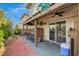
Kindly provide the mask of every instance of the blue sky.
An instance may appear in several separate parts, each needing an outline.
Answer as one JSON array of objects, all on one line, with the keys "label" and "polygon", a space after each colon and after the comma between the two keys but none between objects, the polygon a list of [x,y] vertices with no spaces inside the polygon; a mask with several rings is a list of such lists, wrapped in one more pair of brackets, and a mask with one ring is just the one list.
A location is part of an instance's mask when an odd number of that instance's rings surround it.
[{"label": "blue sky", "polygon": [[14,25],[14,26],[18,23],[20,22],[20,18],[21,18],[23,14],[28,14],[29,12],[29,10],[24,7],[27,6],[27,3],[0,3],[0,10],[3,10],[4,12],[5,17],[7,17],[7,19],[12,20]]}]

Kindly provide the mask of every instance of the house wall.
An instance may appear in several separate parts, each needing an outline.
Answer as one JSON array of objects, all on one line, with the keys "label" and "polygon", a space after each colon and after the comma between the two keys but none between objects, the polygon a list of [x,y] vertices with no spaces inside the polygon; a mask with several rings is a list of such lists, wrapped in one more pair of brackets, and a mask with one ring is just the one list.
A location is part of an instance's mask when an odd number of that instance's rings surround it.
[{"label": "house wall", "polygon": [[[41,20],[43,19],[44,22],[46,22],[46,25],[42,26],[44,27],[44,38],[45,40],[49,40],[49,23],[51,23],[57,21],[64,21],[65,19],[66,23],[66,35],[67,33],[66,37],[66,41],[69,42],[70,42],[70,38],[69,35],[71,35],[71,36],[74,40],[74,55],[78,55],[78,49],[77,51],[78,47],[77,45],[79,44],[77,41],[78,41],[78,26],[77,28],[78,24],[78,18],[77,20],[78,16],[78,4],[74,4],[74,5],[68,7],[62,10],[63,11],[64,10],[66,12],[64,12],[62,17],[56,16],[52,17],[52,15],[49,15],[43,18]],[[69,28],[73,28],[75,30],[71,32],[70,33]]]},{"label": "house wall", "polygon": [[[79,3],[78,5],[78,36],[79,34]],[[79,35],[78,37],[78,42],[77,40],[78,44],[77,47],[78,45],[78,56],[79,54]]]},{"label": "house wall", "polygon": [[45,24],[47,25],[43,25],[44,31],[44,40],[49,40],[49,23]]}]

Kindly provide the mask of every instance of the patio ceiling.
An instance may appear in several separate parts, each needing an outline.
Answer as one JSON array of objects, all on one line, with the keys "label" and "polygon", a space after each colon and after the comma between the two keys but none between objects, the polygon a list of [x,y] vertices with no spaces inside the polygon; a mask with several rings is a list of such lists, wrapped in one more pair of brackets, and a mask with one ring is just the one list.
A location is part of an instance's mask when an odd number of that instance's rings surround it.
[{"label": "patio ceiling", "polygon": [[47,11],[43,12],[44,11],[36,13],[37,14],[33,16],[28,18],[28,20],[24,22],[24,24],[28,23],[32,21],[41,17],[42,16],[47,14],[51,11],[54,10],[59,7],[63,5],[65,5],[65,3],[58,3],[54,4],[54,5],[49,7],[50,11]]}]

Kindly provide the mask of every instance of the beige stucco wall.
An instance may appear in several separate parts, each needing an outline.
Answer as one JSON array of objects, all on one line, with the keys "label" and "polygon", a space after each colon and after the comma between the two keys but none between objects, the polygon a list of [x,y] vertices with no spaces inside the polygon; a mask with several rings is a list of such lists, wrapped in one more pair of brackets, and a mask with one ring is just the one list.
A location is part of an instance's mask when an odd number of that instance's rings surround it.
[{"label": "beige stucco wall", "polygon": [[[70,33],[71,36],[74,40],[74,55],[77,55],[77,50],[78,46],[77,48],[77,42],[78,38],[76,37],[78,37],[77,32],[78,34],[77,29],[77,23],[78,25],[77,21],[77,17],[71,17],[73,18],[69,18],[67,21],[71,24],[74,23],[73,24],[71,27],[73,26],[74,30],[74,31],[71,32],[73,33]],[[69,35],[69,30],[68,33]],[[68,25],[68,27],[69,27],[69,26]],[[72,22],[72,23],[71,23],[71,22]]]},{"label": "beige stucco wall", "polygon": [[44,31],[44,40],[49,40],[49,24],[48,23],[45,25],[43,25]]},{"label": "beige stucco wall", "polygon": [[78,6],[78,46],[77,44],[78,48],[78,56],[79,54],[79,3]]}]

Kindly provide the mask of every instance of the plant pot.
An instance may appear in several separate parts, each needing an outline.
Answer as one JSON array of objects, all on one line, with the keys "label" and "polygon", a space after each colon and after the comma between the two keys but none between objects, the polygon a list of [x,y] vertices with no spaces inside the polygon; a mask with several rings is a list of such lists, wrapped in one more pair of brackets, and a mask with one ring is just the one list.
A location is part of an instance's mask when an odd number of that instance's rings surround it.
[{"label": "plant pot", "polygon": [[3,48],[2,46],[0,49],[0,56],[2,56],[4,54],[5,50],[4,46]]}]

